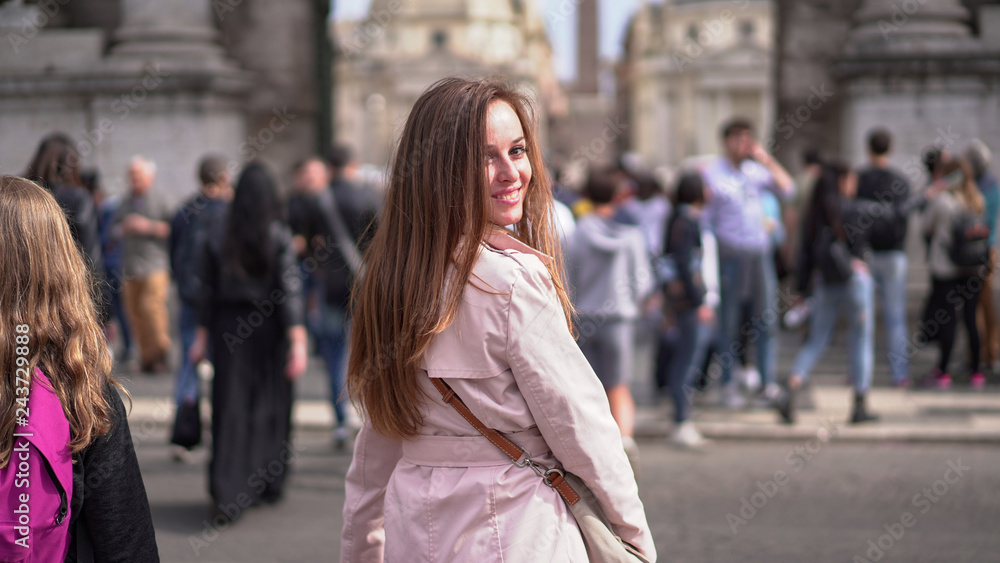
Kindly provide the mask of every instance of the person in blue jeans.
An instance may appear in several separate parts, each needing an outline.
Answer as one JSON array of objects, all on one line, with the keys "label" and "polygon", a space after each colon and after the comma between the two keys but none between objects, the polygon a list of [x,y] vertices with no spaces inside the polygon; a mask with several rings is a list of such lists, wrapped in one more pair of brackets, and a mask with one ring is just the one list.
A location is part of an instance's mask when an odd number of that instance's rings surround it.
[{"label": "person in blue jeans", "polygon": [[877,128],[868,135],[869,166],[858,173],[857,199],[881,203],[886,209],[872,218],[869,239],[872,251],[869,263],[870,270],[882,309],[888,347],[887,357],[890,368],[892,386],[903,387],[909,385],[909,356],[907,352],[908,339],[906,323],[906,280],[908,272],[905,248],[909,211],[904,210],[911,196],[909,183],[900,173],[890,168],[888,159],[891,146],[891,134],[885,129]]},{"label": "person in blue jeans", "polygon": [[872,380],[874,345],[873,281],[865,260],[871,254],[868,237],[871,230],[860,228],[871,217],[873,203],[854,200],[857,188],[857,177],[847,166],[834,163],[826,166],[815,186],[807,213],[799,259],[798,288],[801,295],[813,282],[813,302],[809,338],[796,356],[784,393],[774,402],[783,422],[790,424],[795,421],[795,393],[807,380],[811,370],[824,352],[841,311],[848,314],[849,354],[849,369],[855,393],[850,422],[854,424],[873,421],[879,418],[867,411],[866,396]]},{"label": "person in blue jeans", "polygon": [[[776,363],[777,346],[771,343],[778,320],[778,303],[775,284],[768,284],[767,269],[772,263],[765,256],[771,249],[767,231],[761,194],[769,190],[782,199],[795,193],[794,182],[782,166],[756,141],[750,120],[737,117],[727,122],[722,129],[724,153],[707,165],[702,172],[709,196],[703,214],[703,220],[718,241],[720,272],[720,291],[719,320],[716,348],[722,369],[721,386],[722,404],[729,408],[742,408],[746,402],[732,376],[733,365],[737,362],[742,348],[739,341],[741,333],[749,332],[748,344],[766,352],[757,361],[763,384],[768,385]],[[749,304],[753,318],[749,324],[741,322],[742,312]]]},{"label": "person in blue jeans", "polygon": [[368,226],[375,216],[367,211],[367,202],[361,199],[350,178],[351,160],[349,153],[339,147],[331,153],[329,164],[315,155],[300,163],[296,170],[296,196],[289,204],[289,223],[299,239],[300,263],[305,284],[306,304],[306,325],[315,342],[317,353],[324,359],[330,384],[331,400],[335,417],[334,444],[339,450],[345,447],[350,435],[347,425],[348,401],[344,392],[344,372],[349,330],[349,309],[350,293],[356,273]]},{"label": "person in blue jeans", "polygon": [[714,235],[701,227],[701,213],[705,203],[703,181],[698,174],[686,174],[679,180],[675,193],[675,207],[667,225],[663,247],[675,264],[676,278],[664,287],[666,305],[673,314],[677,333],[676,347],[668,366],[668,387],[674,406],[675,427],[670,437],[672,443],[686,447],[698,447],[706,443],[699,431],[689,420],[695,379],[714,333],[715,308],[718,304],[718,259]]}]

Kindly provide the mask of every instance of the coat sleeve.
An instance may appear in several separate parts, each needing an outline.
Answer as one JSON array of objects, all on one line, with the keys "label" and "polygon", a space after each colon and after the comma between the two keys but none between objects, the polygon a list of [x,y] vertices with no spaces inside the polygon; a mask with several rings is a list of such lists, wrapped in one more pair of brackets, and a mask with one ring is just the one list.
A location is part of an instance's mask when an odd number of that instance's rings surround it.
[{"label": "coat sleeve", "polygon": [[281,311],[283,324],[287,327],[304,325],[304,306],[303,284],[295,250],[292,241],[292,234],[290,230],[282,229],[277,263],[279,279],[278,284],[284,297]]},{"label": "coat sleeve", "polygon": [[400,442],[389,440],[378,434],[366,423],[362,428],[355,443],[354,455],[345,480],[346,495],[343,516],[344,523],[341,540],[341,563],[380,563],[383,559],[385,538],[384,523],[384,501],[387,484],[392,473],[402,454]]},{"label": "coat sleeve", "polygon": [[618,427],[612,417],[604,389],[569,332],[564,313],[547,270],[538,262],[529,262],[513,285],[508,315],[507,356],[513,375],[543,437],[564,468],[578,476],[591,488],[605,513],[621,538],[642,550],[651,560],[655,560],[655,549],[633,473],[624,451]]},{"label": "coat sleeve", "polygon": [[105,562],[157,562],[159,558],[149,504],[130,433],[125,409],[121,398],[114,389],[106,384],[104,393],[113,412],[113,423],[109,433],[96,439],[86,451],[83,461],[86,478],[83,496],[82,517],[91,538],[95,560]]}]

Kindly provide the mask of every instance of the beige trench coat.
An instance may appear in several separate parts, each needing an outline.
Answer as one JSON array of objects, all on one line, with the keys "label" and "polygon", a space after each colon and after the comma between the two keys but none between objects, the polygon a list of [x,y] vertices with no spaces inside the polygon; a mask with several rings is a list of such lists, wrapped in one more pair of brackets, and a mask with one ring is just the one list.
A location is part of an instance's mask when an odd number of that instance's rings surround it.
[{"label": "beige trench coat", "polygon": [[420,437],[403,442],[387,440],[364,425],[356,442],[353,461],[347,474],[341,562],[579,562],[588,560],[576,522],[564,501],[529,468],[515,466],[442,400],[426,375],[445,379],[477,417],[532,453],[532,459],[547,466],[560,465],[587,482],[621,537],[655,560],[655,550],[633,474],[603,388],[571,336],[546,266],[549,258],[506,235],[492,236],[482,251],[454,323],[434,339],[423,361],[421,379],[428,398]]}]

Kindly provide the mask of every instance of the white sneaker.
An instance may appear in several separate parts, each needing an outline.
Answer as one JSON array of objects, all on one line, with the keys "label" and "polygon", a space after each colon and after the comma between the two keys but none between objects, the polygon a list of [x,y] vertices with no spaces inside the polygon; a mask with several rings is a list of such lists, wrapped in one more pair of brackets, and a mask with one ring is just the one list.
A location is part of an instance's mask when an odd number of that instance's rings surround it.
[{"label": "white sneaker", "polygon": [[693,423],[689,421],[685,421],[675,428],[668,440],[671,444],[686,448],[700,448],[710,442],[702,436]]},{"label": "white sneaker", "polygon": [[741,384],[745,391],[752,392],[760,387],[761,383],[761,377],[759,372],[755,366],[750,366],[740,370],[737,374],[737,379]]},{"label": "white sneaker", "polygon": [[726,408],[731,409],[741,409],[746,407],[746,400],[739,387],[739,383],[737,381],[733,381],[722,387],[720,395],[721,399],[721,405]]}]

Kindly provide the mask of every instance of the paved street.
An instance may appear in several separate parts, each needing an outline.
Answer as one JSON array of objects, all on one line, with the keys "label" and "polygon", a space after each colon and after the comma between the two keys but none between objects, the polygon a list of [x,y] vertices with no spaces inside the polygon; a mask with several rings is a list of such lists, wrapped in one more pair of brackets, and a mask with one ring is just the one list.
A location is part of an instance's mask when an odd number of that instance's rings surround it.
[{"label": "paved street", "polygon": [[[855,562],[862,561],[1000,561],[1000,396],[995,378],[984,393],[970,393],[960,385],[948,392],[890,389],[884,355],[878,360],[871,405],[884,416],[880,423],[860,428],[845,425],[850,397],[845,382],[846,339],[842,334],[834,340],[814,379],[815,411],[804,411],[796,427],[779,426],[772,411],[727,411],[706,406],[696,408],[696,421],[715,442],[703,452],[680,451],[665,445],[669,408],[641,396],[638,431],[642,448],[640,489],[661,556],[667,561]],[[307,373],[297,386],[295,457],[287,499],[281,505],[251,510],[236,525],[219,530],[209,521],[204,449],[186,463],[174,462],[166,442],[172,407],[173,375],[146,376],[120,372],[135,401],[130,421],[151,503],[162,561],[249,562],[318,562],[338,560],[344,478],[351,452],[335,452],[330,439],[328,389],[320,360],[313,357]],[[787,370],[802,336],[782,331],[779,374]],[[913,356],[913,374],[926,372],[936,352],[926,348]],[[922,286],[911,287],[911,320],[919,305]],[[964,355],[964,344],[957,345],[957,354]]]},{"label": "paved street", "polygon": [[[703,452],[681,452],[665,446],[662,440],[643,440],[641,490],[658,548],[664,561],[844,562],[856,555],[867,558],[868,540],[878,542],[886,524],[892,528],[909,511],[914,519],[897,540],[881,539],[886,562],[949,561],[983,562],[1000,560],[1000,470],[1000,449],[990,445],[897,443],[875,444],[842,443],[835,436],[828,441],[717,442]],[[344,477],[350,457],[334,451],[324,431],[300,431],[294,436],[298,452],[287,500],[282,505],[249,511],[235,526],[217,532],[208,521],[203,454],[195,464],[177,464],[170,459],[163,431],[146,434],[137,445],[150,498],[161,556],[164,561],[245,562],[337,561]],[[961,475],[949,471],[949,462],[963,468]]]}]

